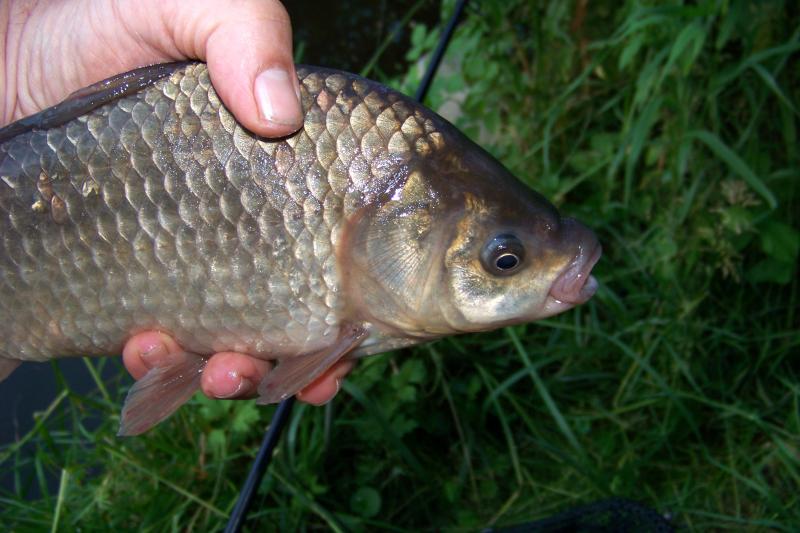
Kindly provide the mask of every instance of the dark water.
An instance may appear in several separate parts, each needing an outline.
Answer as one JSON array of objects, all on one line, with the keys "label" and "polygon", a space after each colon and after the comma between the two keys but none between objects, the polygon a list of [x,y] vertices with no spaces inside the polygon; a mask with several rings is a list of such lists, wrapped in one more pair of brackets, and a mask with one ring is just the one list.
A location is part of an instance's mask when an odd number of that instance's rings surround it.
[{"label": "dark water", "polygon": [[[17,442],[36,425],[35,414],[46,411],[66,387],[71,395],[81,396],[96,393],[97,387],[83,360],[71,358],[45,363],[24,363],[8,378],[0,384],[0,448]],[[34,482],[34,470],[29,462],[17,466],[13,472],[9,461],[0,471],[0,489],[13,491],[15,487],[14,478],[15,473],[20,477],[25,494],[32,499],[41,496],[38,481]],[[107,361],[100,365],[95,365],[106,389],[112,397],[121,397],[120,383],[129,384],[133,380],[122,370],[121,359]],[[99,426],[105,413],[89,409],[81,411],[81,424],[90,431]],[[61,418],[68,412],[65,408],[69,399],[63,399],[48,416],[48,427],[61,427]],[[44,471],[48,487],[52,494],[57,488],[59,479],[50,472]],[[22,457],[32,457],[36,447],[29,441],[21,450]]]},{"label": "dark water", "polygon": [[[285,3],[294,25],[294,42],[303,63],[359,72],[372,57],[376,49],[390,37],[390,42],[370,76],[391,75],[405,70],[403,59],[409,44],[411,26],[399,24],[410,10],[419,4],[411,23],[421,22],[430,26],[439,23],[439,2],[354,0],[323,3],[315,0],[293,0]],[[34,427],[34,413],[46,409],[61,390],[51,363],[25,363],[0,385],[0,447],[14,442]],[[56,362],[71,391],[81,395],[93,391],[96,387],[83,361],[73,358]],[[105,366],[104,378],[109,379],[118,375],[121,364]],[[0,488],[10,488],[8,479],[0,479]],[[126,375],[122,383],[131,383]]]},{"label": "dark water", "polygon": [[[0,386],[0,445],[15,441],[32,427],[33,423],[32,413],[44,410],[56,396],[57,390],[56,377],[50,364],[30,364],[21,364]],[[76,387],[85,387],[82,392],[87,392],[93,388],[91,380],[83,362],[79,360],[59,362],[63,372],[69,375],[70,382],[74,383]]]}]

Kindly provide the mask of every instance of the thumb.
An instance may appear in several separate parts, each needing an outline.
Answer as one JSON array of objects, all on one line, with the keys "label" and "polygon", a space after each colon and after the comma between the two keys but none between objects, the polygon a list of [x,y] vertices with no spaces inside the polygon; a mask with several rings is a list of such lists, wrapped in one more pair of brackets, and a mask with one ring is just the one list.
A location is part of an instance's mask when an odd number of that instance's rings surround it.
[{"label": "thumb", "polygon": [[[174,0],[170,2],[157,1],[153,7],[159,12],[160,24],[150,25],[143,33],[158,42],[176,59],[188,57],[204,60],[208,63],[211,80],[221,99],[242,125],[257,134],[268,137],[286,136],[301,128],[303,118],[299,100],[299,86],[292,58],[292,34],[289,16],[282,4],[276,0],[242,0],[222,3],[217,0],[197,0],[190,2]],[[164,34],[168,34],[169,45],[163,45]]]},{"label": "thumb", "polygon": [[261,16],[242,21],[223,24],[216,28],[206,43],[206,56],[211,80],[225,104],[245,127],[258,134],[270,137],[284,136],[292,133],[301,127],[303,119],[299,98],[299,85],[292,58],[292,37],[289,19],[282,5],[277,2],[254,2]]}]

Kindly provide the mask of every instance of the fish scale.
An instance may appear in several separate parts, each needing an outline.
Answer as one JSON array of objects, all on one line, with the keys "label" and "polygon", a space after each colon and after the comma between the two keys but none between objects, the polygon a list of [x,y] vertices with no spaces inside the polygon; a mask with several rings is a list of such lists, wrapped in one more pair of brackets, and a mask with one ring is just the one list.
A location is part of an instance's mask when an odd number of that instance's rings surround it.
[{"label": "fish scale", "polygon": [[[377,85],[340,74],[300,68],[301,95],[309,126],[293,137],[277,142],[260,139],[243,129],[223,107],[210,82],[205,65],[196,64],[177,71],[149,89],[105,105],[60,127],[20,135],[0,145],[0,191],[3,283],[0,355],[34,361],[57,356],[114,354],[131,332],[156,327],[172,334],[187,349],[203,355],[226,348],[268,356],[312,350],[329,329],[338,326],[340,279],[333,251],[343,216],[363,206],[366,197],[391,179],[405,152],[392,149],[373,118],[398,101]],[[31,208],[40,196],[35,185],[40,178],[51,180],[56,197],[65,202],[69,221],[56,223],[51,206],[42,213]],[[420,128],[404,135],[409,146],[424,133]],[[415,120],[403,102],[395,111],[407,120]]]}]

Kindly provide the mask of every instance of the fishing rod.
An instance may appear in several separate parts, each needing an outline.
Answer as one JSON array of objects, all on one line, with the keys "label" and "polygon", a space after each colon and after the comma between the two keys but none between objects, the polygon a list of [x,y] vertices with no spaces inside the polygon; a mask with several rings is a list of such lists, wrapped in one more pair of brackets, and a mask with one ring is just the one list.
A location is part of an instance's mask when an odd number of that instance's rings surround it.
[{"label": "fishing rod", "polygon": [[414,99],[418,102],[422,103],[425,98],[442,59],[456,27],[460,20],[468,0],[459,0],[451,17],[440,39],[428,65],[425,73],[415,94]]},{"label": "fishing rod", "polygon": [[[296,401],[296,397],[292,396],[280,402],[270,422],[260,447],[225,529],[225,533],[238,533],[242,530],[254,497],[272,458],[273,453]],[[451,17],[441,36],[414,97],[416,101],[422,103],[428,91],[456,27],[460,20],[469,0],[459,0]]]}]

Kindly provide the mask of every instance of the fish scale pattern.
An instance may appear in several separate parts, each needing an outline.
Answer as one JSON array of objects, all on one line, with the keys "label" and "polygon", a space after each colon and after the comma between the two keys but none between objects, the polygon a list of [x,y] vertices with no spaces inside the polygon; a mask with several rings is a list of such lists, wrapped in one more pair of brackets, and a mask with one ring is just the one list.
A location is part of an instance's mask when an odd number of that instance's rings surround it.
[{"label": "fish scale pattern", "polygon": [[71,355],[118,354],[125,339],[135,332],[157,327],[174,335],[187,349],[201,354],[233,349],[272,359],[306,353],[334,341],[347,306],[340,287],[342,274],[336,253],[347,221],[403,183],[417,160],[443,145],[434,117],[396,93],[364,79],[335,71],[306,67],[298,68],[305,119],[303,130],[280,141],[260,138],[243,129],[222,104],[210,83],[205,64],[184,66],[144,90],[109,103],[55,128],[21,134],[0,145],[0,356],[32,360]]}]

